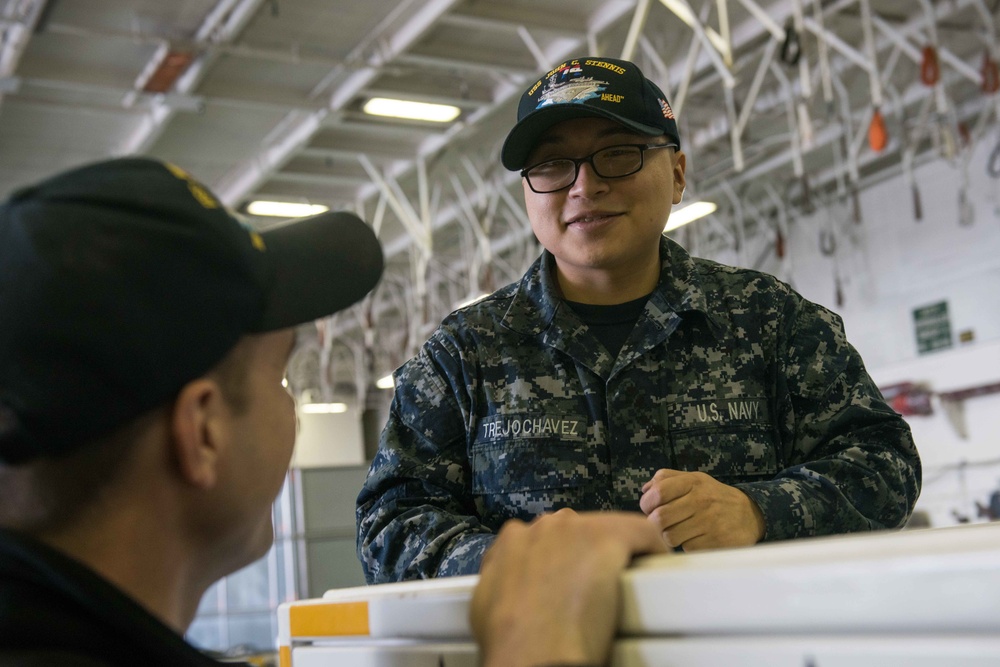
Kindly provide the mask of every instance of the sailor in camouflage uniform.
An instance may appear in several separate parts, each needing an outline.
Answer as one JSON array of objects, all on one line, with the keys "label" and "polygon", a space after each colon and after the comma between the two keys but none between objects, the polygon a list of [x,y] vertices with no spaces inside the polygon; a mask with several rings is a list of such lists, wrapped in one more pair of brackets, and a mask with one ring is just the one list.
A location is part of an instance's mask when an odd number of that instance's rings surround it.
[{"label": "sailor in camouflage uniform", "polygon": [[883,400],[835,314],[807,300],[772,276],[692,257],[662,233],[664,222],[683,192],[685,163],[673,114],[663,94],[632,62],[582,57],[559,66],[525,92],[501,154],[504,167],[522,170],[528,218],[545,251],[520,281],[448,316],[417,355],[397,371],[391,413],[357,506],[359,555],[369,583],[475,573],[501,524],[512,518],[526,520],[561,509],[643,511],[661,530],[668,546],[690,550],[903,526],[920,489],[920,463],[906,423]]}]

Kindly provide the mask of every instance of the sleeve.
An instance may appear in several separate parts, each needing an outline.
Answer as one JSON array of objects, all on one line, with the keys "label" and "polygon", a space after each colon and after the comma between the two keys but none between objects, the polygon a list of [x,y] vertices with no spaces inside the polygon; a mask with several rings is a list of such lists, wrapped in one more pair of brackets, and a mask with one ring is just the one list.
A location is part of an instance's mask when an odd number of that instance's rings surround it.
[{"label": "sleeve", "polygon": [[465,386],[461,367],[433,336],[418,354],[397,371],[395,392],[387,424],[382,433],[378,450],[356,503],[357,550],[368,584],[478,573],[480,562],[495,535],[480,523],[471,491],[466,422],[469,411],[462,409],[457,388]]},{"label": "sleeve", "polygon": [[907,424],[885,401],[864,367],[860,354],[847,341],[840,317],[824,308],[795,295],[786,303],[784,323],[780,328],[775,382],[784,469],[772,480],[737,485],[761,507],[766,523],[765,541],[820,535],[901,527],[909,517],[921,489],[921,463]]}]

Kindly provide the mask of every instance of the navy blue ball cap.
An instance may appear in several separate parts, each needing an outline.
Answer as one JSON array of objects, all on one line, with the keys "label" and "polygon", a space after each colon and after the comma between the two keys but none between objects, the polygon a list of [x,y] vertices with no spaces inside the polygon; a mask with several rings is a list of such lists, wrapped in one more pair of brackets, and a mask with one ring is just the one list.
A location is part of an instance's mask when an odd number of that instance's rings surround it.
[{"label": "navy blue ball cap", "polygon": [[175,165],[144,158],[124,158],[79,167],[18,191],[0,206],[0,462],[14,464],[66,452],[116,429],[173,397],[185,384],[211,370],[243,336],[296,326],[350,306],[374,288],[383,270],[383,251],[371,228],[350,212],[329,212],[258,233],[227,208],[205,187]]},{"label": "navy blue ball cap", "polygon": [[603,117],[617,122],[639,133],[654,136],[664,135],[679,147],[680,141],[674,114],[663,92],[632,62],[610,58],[594,57],[581,57],[564,62],[534,83],[523,94],[518,105],[517,122],[506,138],[501,151],[501,162],[509,171],[522,169],[541,135],[555,124],[567,120],[586,117]]}]

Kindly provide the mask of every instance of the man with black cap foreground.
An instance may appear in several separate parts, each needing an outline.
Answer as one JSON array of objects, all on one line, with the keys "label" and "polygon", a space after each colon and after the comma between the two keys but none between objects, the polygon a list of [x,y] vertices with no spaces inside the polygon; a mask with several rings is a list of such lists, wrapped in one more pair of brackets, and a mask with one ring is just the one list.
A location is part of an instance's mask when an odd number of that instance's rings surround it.
[{"label": "man with black cap foreground", "polygon": [[358,499],[358,553],[370,582],[474,573],[501,524],[512,518],[527,519],[562,508],[643,512],[671,547],[686,550],[751,545],[761,541],[900,527],[907,519],[920,490],[920,463],[906,423],[886,405],[845,336],[840,318],[769,275],[694,258],[661,234],[672,207],[682,201],[686,162],[673,113],[663,93],[633,63],[609,58],[579,58],[561,64],[525,90],[500,158],[505,168],[520,170],[528,218],[545,251],[520,281],[448,316],[417,355],[395,373],[395,396],[379,449]]},{"label": "man with black cap foreground", "polygon": [[[17,192],[0,207],[0,663],[3,667],[135,665],[173,667],[216,664],[182,641],[204,591],[217,579],[264,555],[272,542],[271,506],[283,483],[295,436],[295,404],[281,383],[295,339],[293,327],[349,306],[374,288],[384,265],[380,246],[369,226],[349,213],[328,213],[259,234],[237,221],[209,191],[178,168],[152,159],[110,160],[76,169]],[[511,531],[485,576],[475,622],[488,659],[505,646],[490,611],[507,609],[524,584],[509,578],[521,570],[524,537],[559,543],[566,539],[604,542],[590,560],[606,588],[635,552],[655,551],[658,536],[643,522],[622,527],[612,542],[599,517],[574,515]],[[553,626],[553,640],[528,647],[514,657],[538,657],[550,661],[600,658],[608,649],[611,619],[582,615],[565,630]],[[568,631],[608,638],[587,645],[558,641]],[[589,597],[597,604],[614,606],[615,593],[600,589]],[[511,639],[528,638],[533,627],[508,627]]]}]

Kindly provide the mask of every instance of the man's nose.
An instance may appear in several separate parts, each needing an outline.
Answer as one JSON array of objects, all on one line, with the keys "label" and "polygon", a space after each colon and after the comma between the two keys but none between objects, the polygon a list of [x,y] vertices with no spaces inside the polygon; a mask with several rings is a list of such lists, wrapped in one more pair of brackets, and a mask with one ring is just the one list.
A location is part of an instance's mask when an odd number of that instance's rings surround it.
[{"label": "man's nose", "polygon": [[576,180],[570,188],[570,195],[589,197],[596,193],[606,190],[608,186],[606,180],[597,174],[592,165],[588,161],[580,164]]}]

